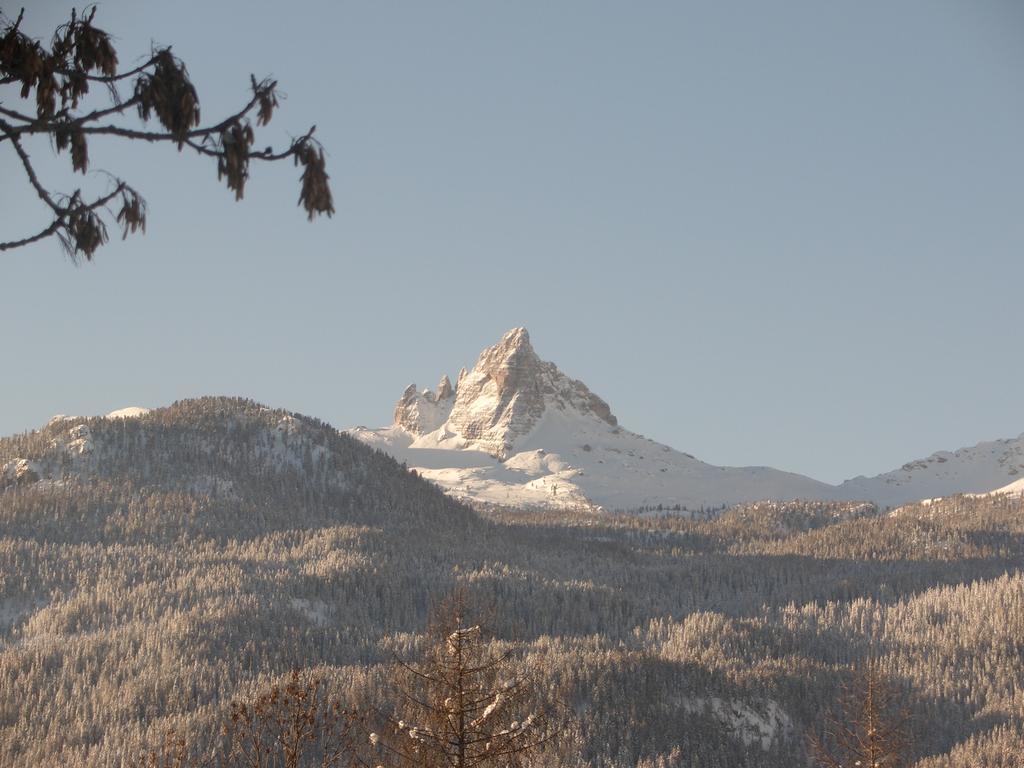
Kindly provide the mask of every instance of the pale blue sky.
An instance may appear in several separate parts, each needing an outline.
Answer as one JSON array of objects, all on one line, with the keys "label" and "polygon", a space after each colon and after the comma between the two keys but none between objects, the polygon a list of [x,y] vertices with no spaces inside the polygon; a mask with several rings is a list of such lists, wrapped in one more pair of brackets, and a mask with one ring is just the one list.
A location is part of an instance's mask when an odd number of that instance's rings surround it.
[{"label": "pale blue sky", "polygon": [[[74,268],[52,242],[0,256],[0,435],[37,427],[55,413],[96,414],[127,405],[157,406],[200,394],[237,394],[320,417],[338,426],[386,424],[405,384],[433,385],[443,371],[453,375],[511,326],[527,325],[539,353],[607,399],[625,426],[716,464],[769,464],[829,481],[884,471],[924,454],[1024,432],[1021,284],[1024,274],[1024,5],[1016,0],[887,2],[291,2],[111,2],[102,2],[97,22],[117,35],[125,64],[147,53],[151,41],[170,43],[189,66],[210,120],[244,101],[249,73],[277,76],[288,98],[260,143],[298,133],[314,122],[328,151],[338,214],[310,226],[296,207],[297,171],[284,165],[255,168],[245,202],[236,204],[209,164],[162,146],[94,145],[92,162],[134,182],[151,204],[149,233],[102,249],[95,264]],[[7,150],[0,148],[0,240],[16,236],[42,220]],[[41,34],[63,18],[71,2],[29,2],[27,27]],[[48,182],[69,183],[42,143],[33,151]]]}]

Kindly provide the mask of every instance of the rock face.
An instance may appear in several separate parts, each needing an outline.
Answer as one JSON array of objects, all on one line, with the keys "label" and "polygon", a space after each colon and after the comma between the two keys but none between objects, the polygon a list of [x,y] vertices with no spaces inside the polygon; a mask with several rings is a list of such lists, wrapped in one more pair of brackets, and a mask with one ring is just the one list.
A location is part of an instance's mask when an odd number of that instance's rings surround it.
[{"label": "rock face", "polygon": [[513,451],[516,439],[527,434],[550,407],[594,415],[611,425],[617,423],[608,405],[581,382],[567,377],[552,363],[540,360],[530,344],[529,334],[525,328],[517,328],[507,332],[497,344],[484,350],[473,369],[461,382],[447,425],[450,432],[460,436],[481,450],[501,459],[507,458]]},{"label": "rock face", "polygon": [[440,439],[460,438],[467,445],[503,460],[513,453],[517,439],[527,435],[550,407],[596,418],[613,427],[618,424],[607,403],[588,389],[582,382],[569,378],[552,363],[540,360],[531,345],[526,328],[515,328],[504,335],[498,343],[482,352],[472,371],[460,373],[457,387],[453,390],[447,376],[443,377],[436,393],[426,390],[419,394],[413,384],[405,390],[395,410],[395,423],[417,437],[441,429]]},{"label": "rock face", "polygon": [[19,458],[8,462],[0,468],[0,489],[13,485],[28,485],[40,481],[40,471],[35,462],[23,458]]},{"label": "rock face", "polygon": [[435,393],[428,389],[418,392],[415,384],[410,384],[403,393],[395,407],[394,416],[394,423],[414,435],[421,435],[434,431],[443,424],[448,417],[455,399],[455,392],[447,375],[443,375]]}]

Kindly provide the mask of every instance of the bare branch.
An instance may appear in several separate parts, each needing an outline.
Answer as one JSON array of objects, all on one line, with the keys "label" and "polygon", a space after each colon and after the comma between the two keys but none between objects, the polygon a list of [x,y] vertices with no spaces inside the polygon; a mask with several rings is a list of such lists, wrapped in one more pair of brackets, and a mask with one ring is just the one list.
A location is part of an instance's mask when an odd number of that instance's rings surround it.
[{"label": "bare branch", "polygon": [[52,210],[59,215],[61,210],[54,201],[50,194],[41,184],[32,165],[29,157],[17,137],[11,130],[11,126],[4,121],[0,121],[0,129],[11,142],[22,164],[31,185],[35,190],[40,198]]},{"label": "bare branch", "polygon": [[9,250],[22,247],[47,238],[56,234],[62,223],[60,219],[56,219],[47,227],[36,234],[16,241],[0,242],[0,251]]}]

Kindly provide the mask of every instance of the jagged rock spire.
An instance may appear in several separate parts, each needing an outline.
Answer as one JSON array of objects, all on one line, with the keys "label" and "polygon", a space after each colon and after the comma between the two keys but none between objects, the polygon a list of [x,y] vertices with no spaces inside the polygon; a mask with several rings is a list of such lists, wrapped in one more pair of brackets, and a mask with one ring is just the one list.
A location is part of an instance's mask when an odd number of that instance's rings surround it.
[{"label": "jagged rock spire", "polygon": [[618,424],[607,404],[583,384],[564,375],[553,363],[542,361],[533,349],[527,329],[520,326],[507,332],[499,342],[481,353],[473,370],[460,372],[453,403],[446,402],[451,390],[450,382],[444,376],[436,393],[417,393],[414,387],[406,390],[396,409],[396,423],[416,435],[424,435],[444,425],[446,435],[458,436],[472,446],[503,459],[513,452],[517,440],[528,433],[549,408],[570,410],[599,419],[612,426]]},{"label": "jagged rock spire", "polygon": [[436,400],[439,401],[447,399],[453,396],[455,392],[448,376],[444,374],[439,381],[436,393]]},{"label": "jagged rock spire", "polygon": [[436,393],[426,388],[422,392],[418,391],[415,383],[409,385],[404,391],[395,407],[394,416],[394,423],[415,435],[427,434],[445,423],[454,401],[455,391],[447,375],[441,375]]}]

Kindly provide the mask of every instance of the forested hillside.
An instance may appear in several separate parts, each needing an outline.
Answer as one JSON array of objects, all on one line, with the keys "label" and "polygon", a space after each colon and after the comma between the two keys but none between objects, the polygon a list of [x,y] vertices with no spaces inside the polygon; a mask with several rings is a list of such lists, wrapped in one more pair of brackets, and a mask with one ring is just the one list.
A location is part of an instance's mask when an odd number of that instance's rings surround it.
[{"label": "forested hillside", "polygon": [[132,419],[58,419],[38,432],[0,440],[0,765],[118,767],[172,727],[200,743],[233,698],[250,696],[296,666],[318,668],[354,707],[386,703],[393,655],[410,658],[421,648],[428,604],[458,583],[494,605],[499,644],[518,649],[517,662],[537,672],[569,707],[562,737],[536,755],[535,765],[671,768],[675,766],[791,766],[804,763],[806,739],[844,684],[872,655],[913,715],[915,767],[1018,766],[1024,733],[1024,511],[1020,497],[955,498],[882,515],[866,504],[805,502],[748,504],[709,520],[465,508],[389,458],[317,421],[239,400],[207,399],[185,402]]}]

